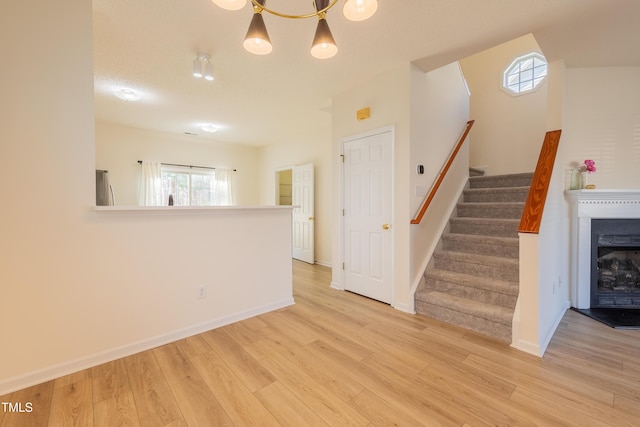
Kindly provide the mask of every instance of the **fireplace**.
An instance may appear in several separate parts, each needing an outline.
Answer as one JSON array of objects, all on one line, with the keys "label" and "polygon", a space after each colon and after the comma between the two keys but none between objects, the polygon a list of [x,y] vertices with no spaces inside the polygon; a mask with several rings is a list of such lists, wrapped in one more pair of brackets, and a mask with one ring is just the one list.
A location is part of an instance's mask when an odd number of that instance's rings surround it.
[{"label": "fireplace", "polygon": [[640,308],[640,219],[591,219],[591,308]]},{"label": "fireplace", "polygon": [[639,263],[638,258],[640,251],[640,190],[601,190],[572,190],[565,193],[571,207],[570,270],[570,302],[572,307],[580,309],[588,309],[592,307],[629,307],[640,308],[640,290],[636,287],[637,279],[632,265]]}]

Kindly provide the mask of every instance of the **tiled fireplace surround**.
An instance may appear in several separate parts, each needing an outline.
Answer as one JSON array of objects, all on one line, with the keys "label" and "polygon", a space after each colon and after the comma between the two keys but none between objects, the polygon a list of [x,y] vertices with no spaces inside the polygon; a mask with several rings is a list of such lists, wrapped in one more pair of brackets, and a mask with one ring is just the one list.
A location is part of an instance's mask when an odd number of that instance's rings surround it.
[{"label": "tiled fireplace surround", "polygon": [[571,204],[571,235],[570,239],[571,247],[571,285],[570,294],[572,307],[584,309],[590,308],[591,300],[591,281],[590,277],[591,261],[591,219],[628,219],[635,218],[640,219],[640,190],[573,190],[566,192],[567,198]]}]

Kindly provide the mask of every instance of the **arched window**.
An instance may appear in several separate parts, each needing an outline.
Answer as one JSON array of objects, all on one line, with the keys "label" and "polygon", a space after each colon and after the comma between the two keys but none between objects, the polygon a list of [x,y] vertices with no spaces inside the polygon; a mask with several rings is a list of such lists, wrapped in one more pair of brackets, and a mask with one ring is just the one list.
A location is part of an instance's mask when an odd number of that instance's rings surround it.
[{"label": "arched window", "polygon": [[543,82],[547,75],[547,63],[545,58],[537,52],[533,52],[517,58],[505,69],[503,76],[503,88],[513,95],[518,95],[532,91],[536,88]]}]

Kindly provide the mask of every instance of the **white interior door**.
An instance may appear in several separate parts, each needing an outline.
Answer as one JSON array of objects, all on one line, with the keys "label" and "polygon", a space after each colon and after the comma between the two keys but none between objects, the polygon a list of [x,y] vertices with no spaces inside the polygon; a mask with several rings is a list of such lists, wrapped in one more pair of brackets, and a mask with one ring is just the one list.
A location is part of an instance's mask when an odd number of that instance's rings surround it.
[{"label": "white interior door", "polygon": [[314,263],[314,226],[315,222],[314,211],[314,164],[307,164],[293,167],[292,176],[292,191],[293,217],[292,221],[293,227],[292,233],[293,237],[293,258],[312,264]]},{"label": "white interior door", "polygon": [[386,303],[391,303],[392,287],[392,232],[391,228],[392,198],[392,134],[390,130],[369,136],[346,141],[343,146],[344,160],[344,223],[345,289]]}]

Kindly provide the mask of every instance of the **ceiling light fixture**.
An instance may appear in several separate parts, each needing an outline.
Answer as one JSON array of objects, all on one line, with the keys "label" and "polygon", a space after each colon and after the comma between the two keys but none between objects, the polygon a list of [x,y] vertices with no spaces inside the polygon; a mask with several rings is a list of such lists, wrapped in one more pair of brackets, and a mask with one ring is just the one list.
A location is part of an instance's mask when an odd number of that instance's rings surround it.
[{"label": "ceiling light fixture", "polygon": [[210,56],[203,53],[198,53],[196,57],[193,61],[193,68],[192,75],[197,78],[204,78],[209,81],[214,81],[213,70],[213,66],[210,60]]},{"label": "ceiling light fixture", "polygon": [[203,131],[210,133],[214,133],[218,131],[219,129],[219,127],[215,125],[211,124],[205,124],[200,127]]},{"label": "ceiling light fixture", "polygon": [[224,9],[231,10],[238,10],[243,8],[246,4],[247,0],[212,0],[214,4],[215,4]]},{"label": "ceiling light fixture", "polygon": [[141,96],[132,90],[127,88],[121,88],[113,91],[114,95],[123,100],[131,102],[137,101],[141,99]]},{"label": "ceiling light fixture", "polygon": [[[254,54],[263,55],[272,52],[272,46],[262,15],[263,11],[282,18],[299,19],[318,17],[318,23],[311,49],[312,56],[321,59],[326,59],[334,56],[339,51],[329,28],[326,18],[327,11],[337,4],[339,0],[313,0],[315,11],[307,14],[297,15],[285,14],[266,7],[266,0],[250,0],[253,7],[253,16],[243,44],[246,50]],[[353,21],[360,21],[370,18],[378,9],[378,0],[344,0],[343,13],[346,18]],[[231,10],[238,10],[246,5],[247,0],[212,0],[215,4],[224,9]]]}]

